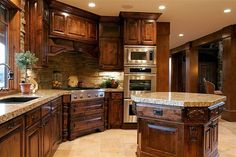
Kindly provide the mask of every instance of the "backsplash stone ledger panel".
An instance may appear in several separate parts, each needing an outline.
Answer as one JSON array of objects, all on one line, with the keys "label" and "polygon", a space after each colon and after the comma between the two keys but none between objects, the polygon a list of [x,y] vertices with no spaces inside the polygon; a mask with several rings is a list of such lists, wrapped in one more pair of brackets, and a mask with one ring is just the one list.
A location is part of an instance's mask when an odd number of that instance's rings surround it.
[{"label": "backsplash stone ledger panel", "polygon": [[60,71],[62,75],[62,83],[63,87],[66,87],[68,82],[68,77],[72,75],[74,75],[78,76],[79,80],[82,81],[84,86],[99,86],[102,82],[104,80],[108,77],[113,77],[121,82],[120,86],[123,86],[123,81],[124,73],[122,72],[106,72],[99,70],[99,66],[98,59],[92,57],[87,54],[79,52],[65,52],[53,57],[49,57],[48,63],[48,67],[40,69],[34,71],[38,82],[39,84],[39,88],[44,89],[52,88],[53,75],[53,71]]}]

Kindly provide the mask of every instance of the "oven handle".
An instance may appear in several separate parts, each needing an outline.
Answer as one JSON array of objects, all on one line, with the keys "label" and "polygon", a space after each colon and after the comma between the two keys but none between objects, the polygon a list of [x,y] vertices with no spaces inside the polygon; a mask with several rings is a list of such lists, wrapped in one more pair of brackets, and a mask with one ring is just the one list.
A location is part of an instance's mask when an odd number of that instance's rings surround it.
[{"label": "oven handle", "polygon": [[145,76],[156,77],[156,74],[152,73],[154,74],[152,74],[138,73],[133,74],[132,72],[132,74],[128,73],[123,74],[126,76]]}]

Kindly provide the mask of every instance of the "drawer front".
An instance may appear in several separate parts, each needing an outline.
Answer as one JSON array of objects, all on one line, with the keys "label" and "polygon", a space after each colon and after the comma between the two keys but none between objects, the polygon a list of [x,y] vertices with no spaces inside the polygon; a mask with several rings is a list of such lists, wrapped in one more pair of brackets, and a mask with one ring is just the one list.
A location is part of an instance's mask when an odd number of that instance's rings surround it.
[{"label": "drawer front", "polygon": [[72,116],[87,115],[99,113],[104,112],[104,101],[95,101],[93,102],[86,102],[76,103],[72,104],[70,109],[70,113]]},{"label": "drawer front", "polygon": [[42,117],[43,117],[51,112],[51,103],[50,102],[45,104],[42,106]]},{"label": "drawer front", "polygon": [[147,106],[137,105],[136,110],[137,108],[137,115],[141,117],[145,117],[156,118],[166,120],[176,121],[181,122],[182,120],[182,109],[167,108],[163,107],[157,107]]},{"label": "drawer front", "polygon": [[23,126],[24,120],[23,116],[19,116],[21,117],[16,118],[5,123],[0,125],[0,138],[6,135],[17,128],[21,126]]},{"label": "drawer front", "polygon": [[32,125],[36,122],[40,120],[41,116],[41,108],[36,108],[38,109],[34,109],[34,110],[29,112],[29,113],[26,114],[26,127],[28,127]]},{"label": "drawer front", "polygon": [[54,110],[61,105],[62,105],[62,97],[59,97],[59,98],[52,100],[51,104],[52,106],[52,110]]},{"label": "drawer front", "polygon": [[114,100],[118,100],[123,99],[123,93],[119,92],[120,93],[111,93],[111,98]]},{"label": "drawer front", "polygon": [[101,126],[105,125],[104,124],[104,116],[102,114],[98,115],[100,114],[96,115],[87,116],[83,118],[82,117],[78,119],[74,120],[71,123],[71,127],[70,125],[71,130],[75,131],[79,131],[88,129],[95,128]]}]

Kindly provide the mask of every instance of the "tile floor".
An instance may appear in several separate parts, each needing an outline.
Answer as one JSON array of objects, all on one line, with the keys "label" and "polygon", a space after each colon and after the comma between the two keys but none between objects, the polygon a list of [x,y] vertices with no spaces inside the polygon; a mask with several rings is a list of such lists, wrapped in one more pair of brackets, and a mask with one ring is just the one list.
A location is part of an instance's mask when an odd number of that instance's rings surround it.
[{"label": "tile floor", "polygon": [[[62,143],[53,157],[136,157],[135,153],[136,149],[136,130],[128,130],[112,129],[101,133],[97,133],[81,137],[73,141],[69,142]],[[236,157],[236,123],[228,122],[222,120],[220,121],[219,136],[219,147],[220,157]]]}]

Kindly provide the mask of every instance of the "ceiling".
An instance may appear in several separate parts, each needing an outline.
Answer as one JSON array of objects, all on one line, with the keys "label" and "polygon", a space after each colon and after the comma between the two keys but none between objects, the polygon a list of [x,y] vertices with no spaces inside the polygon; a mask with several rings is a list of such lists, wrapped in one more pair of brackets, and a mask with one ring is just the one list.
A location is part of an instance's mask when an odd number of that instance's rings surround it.
[{"label": "ceiling", "polygon": [[[67,4],[89,11],[102,16],[118,16],[120,11],[127,11],[150,12],[159,12],[163,13],[158,20],[160,22],[171,22],[170,44],[170,48],[174,48],[183,44],[189,41],[194,40],[198,38],[208,34],[216,31],[224,27],[232,24],[236,24],[236,0],[58,0]],[[89,2],[96,2],[96,8],[89,8],[88,5]],[[227,14],[223,13],[223,9],[229,8],[233,11]],[[161,12],[158,8],[159,5],[165,5],[166,9]],[[181,33],[185,34],[182,38],[177,35]]]}]

